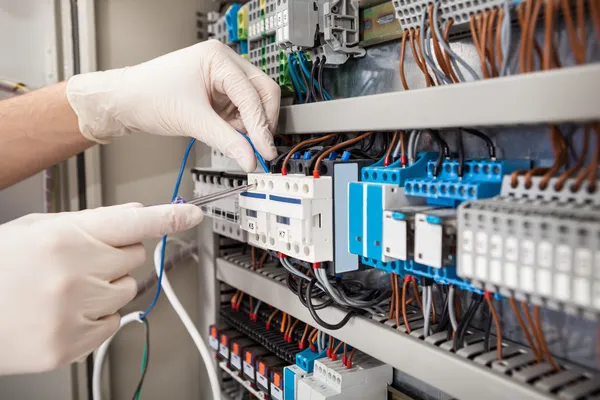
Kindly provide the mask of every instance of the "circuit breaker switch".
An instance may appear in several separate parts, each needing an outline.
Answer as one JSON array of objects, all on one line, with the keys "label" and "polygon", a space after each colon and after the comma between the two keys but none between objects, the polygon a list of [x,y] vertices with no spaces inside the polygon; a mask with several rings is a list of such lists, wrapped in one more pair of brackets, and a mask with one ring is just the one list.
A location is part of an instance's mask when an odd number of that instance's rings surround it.
[{"label": "circuit breaker switch", "polygon": [[418,213],[415,217],[416,221],[415,226],[415,243],[414,247],[415,261],[420,264],[436,268],[441,268],[452,265],[455,253],[456,243],[456,209],[448,208],[437,209],[427,213]]}]

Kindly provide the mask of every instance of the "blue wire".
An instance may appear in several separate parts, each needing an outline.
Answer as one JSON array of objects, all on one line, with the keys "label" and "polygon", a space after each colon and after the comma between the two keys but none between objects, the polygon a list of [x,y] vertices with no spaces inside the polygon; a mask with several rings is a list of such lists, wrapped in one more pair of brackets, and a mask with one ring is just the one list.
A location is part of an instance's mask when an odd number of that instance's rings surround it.
[{"label": "blue wire", "polygon": [[[307,79],[310,80],[310,70],[309,70],[307,65],[306,64],[308,61],[303,53],[300,52],[299,55],[300,65],[303,72]],[[324,96],[327,101],[331,100],[331,96],[323,89],[322,91]],[[317,89],[317,90],[321,91],[318,84],[317,80],[313,78],[314,84]]]},{"label": "blue wire", "polygon": [[299,62],[296,56],[292,54],[292,66],[291,70],[295,77],[301,90],[305,93],[308,93],[308,89],[304,84],[304,82],[299,75],[299,73],[296,69],[296,65],[299,65]]},{"label": "blue wire", "polygon": [[270,173],[270,171],[266,164],[265,160],[263,158],[257,150],[248,135],[246,135],[238,131],[248,142],[251,146],[254,152],[259,163],[263,169],[265,173]]},{"label": "blue wire", "polygon": [[297,75],[296,77],[295,72],[293,69],[291,55],[288,54],[287,58],[288,62],[288,66],[290,73],[295,92],[297,93],[299,99],[299,103],[303,103],[304,102],[299,84],[297,80]]},{"label": "blue wire", "polygon": [[[157,283],[157,287],[154,298],[148,308],[143,313],[140,317],[141,319],[145,319],[148,314],[152,311],[156,304],[159,298],[161,290],[162,284],[162,279],[164,272],[165,258],[167,237],[166,235],[162,238],[161,261],[160,270]],[[177,197],[185,168],[190,153],[196,140],[197,139],[191,139],[185,152],[179,172],[171,201],[173,202]]]}]

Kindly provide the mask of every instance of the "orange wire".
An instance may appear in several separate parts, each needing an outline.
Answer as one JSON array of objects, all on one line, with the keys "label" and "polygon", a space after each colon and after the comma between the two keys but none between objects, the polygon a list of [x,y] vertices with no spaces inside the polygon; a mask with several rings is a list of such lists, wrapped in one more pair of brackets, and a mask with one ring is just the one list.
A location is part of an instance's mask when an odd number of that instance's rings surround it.
[{"label": "orange wire", "polygon": [[584,128],[584,136],[582,148],[581,152],[576,162],[572,167],[562,173],[558,179],[555,184],[555,190],[558,191],[562,190],[567,179],[580,170],[583,166],[586,158],[589,151],[590,131],[590,127],[586,125]]},{"label": "orange wire", "polygon": [[[535,41],[535,31],[539,14],[541,10],[542,0],[528,0],[533,2],[533,8],[529,19],[528,26],[528,30],[526,33],[528,37],[528,58],[526,59],[527,65],[526,63],[527,72],[533,71],[533,54],[531,50]],[[541,63],[541,56],[540,61]]]},{"label": "orange wire", "polygon": [[514,298],[509,298],[509,303],[512,310],[516,318],[518,323],[521,328],[528,343],[538,362],[541,361],[541,356],[537,348],[534,343],[533,339],[529,330],[526,325],[518,308],[516,302]]},{"label": "orange wire", "polygon": [[[450,54],[444,49],[443,48],[443,52],[446,63],[449,67],[449,72],[452,79],[455,83],[459,82],[458,76],[456,74],[454,70],[454,67],[450,59]],[[449,19],[444,30],[443,36],[444,34],[443,40],[447,43],[449,42],[448,41],[450,30],[453,25],[454,21],[453,19]]]},{"label": "orange wire", "polygon": [[541,321],[540,308],[538,305],[534,305],[534,312],[535,322],[536,328],[542,344],[542,349],[545,354],[546,361],[553,367],[554,371],[558,371],[559,367],[554,360],[548,346],[546,341],[544,335],[543,327]]},{"label": "orange wire", "polygon": [[284,160],[283,164],[282,165],[282,171],[286,169],[288,164],[289,160],[297,150],[305,146],[306,145],[320,143],[324,141],[332,138],[336,136],[338,134],[330,134],[325,136],[317,138],[307,140],[300,143],[294,147],[290,151]]},{"label": "orange wire", "polygon": [[389,164],[384,166],[388,166],[392,160],[390,160],[390,156],[398,138],[398,131],[395,131],[393,135],[392,140],[386,152],[384,160],[384,163],[388,163]]},{"label": "orange wire", "polygon": [[492,315],[496,329],[496,345],[497,359],[501,361],[503,357],[502,350],[502,328],[499,316],[494,306],[491,296],[486,295],[485,298],[492,314]]},{"label": "orange wire", "polygon": [[426,81],[426,86],[429,87],[434,86],[433,80],[432,79],[427,68],[427,67],[426,63],[424,59],[423,50],[421,44],[420,36],[422,33],[419,28],[416,31],[416,39],[418,51],[418,57],[420,61],[419,65],[425,77]]},{"label": "orange wire", "polygon": [[597,0],[589,0],[588,3],[590,10],[591,18],[596,31],[597,41],[600,42],[600,8],[598,3]]},{"label": "orange wire", "polygon": [[414,292],[414,296],[421,310],[422,313],[423,311],[423,307],[420,295],[419,294],[418,286],[417,282],[415,278],[412,278],[411,281]]},{"label": "orange wire", "polygon": [[292,334],[294,329],[295,329],[299,322],[299,320],[295,320],[293,324],[288,329],[286,333],[289,338]]},{"label": "orange wire", "polygon": [[319,156],[316,161],[313,173],[313,176],[318,177],[319,175],[319,168],[322,161],[327,156],[334,151],[344,148],[361,141],[374,133],[372,132],[367,132],[350,140],[340,143],[328,149]]},{"label": "orange wire", "polygon": [[306,339],[307,334],[309,329],[309,325],[307,324],[306,324],[303,334],[301,338],[300,343],[304,343]]},{"label": "orange wire", "polygon": [[521,305],[525,315],[527,322],[531,328],[531,331],[535,339],[536,343],[536,347],[539,354],[536,355],[537,361],[541,362],[543,358],[543,352],[542,347],[543,347],[539,333],[533,320],[530,313],[529,306],[524,300]]},{"label": "orange wire", "polygon": [[280,330],[281,333],[283,333],[287,330],[285,328],[288,317],[287,313],[283,313],[283,315]]},{"label": "orange wire", "polygon": [[239,305],[240,306],[244,296],[244,292],[241,292],[241,293],[236,303],[239,309]]},{"label": "orange wire", "polygon": [[404,90],[409,90],[405,74],[404,66],[406,49],[407,39],[409,32],[408,30],[405,30],[402,35],[402,40],[400,54],[400,66],[399,64],[400,76],[401,80]]},{"label": "orange wire", "polygon": [[505,14],[504,9],[500,9],[496,25],[496,53],[498,60],[498,66],[503,64],[504,55],[502,49],[501,41],[502,31],[502,27]]},{"label": "orange wire", "polygon": [[389,321],[390,320],[394,318],[396,305],[396,298],[395,293],[396,287],[395,289],[394,275],[392,272],[390,275],[390,285],[392,292],[392,294],[390,302],[390,308],[388,316]]},{"label": "orange wire", "polygon": [[340,341],[338,345],[336,346],[334,350],[334,354],[337,354],[339,350],[343,343]]},{"label": "orange wire", "polygon": [[484,78],[488,78],[489,76],[487,69],[486,61],[485,56],[481,48],[481,41],[479,37],[479,34],[476,23],[477,23],[477,15],[472,15],[469,20],[469,24],[473,41],[479,57],[482,71]]},{"label": "orange wire", "polygon": [[395,302],[396,300],[395,317],[396,327],[399,327],[400,323],[400,292],[399,279],[398,275],[394,274],[395,278]]},{"label": "orange wire", "polygon": [[269,325],[270,325],[272,321],[275,316],[279,311],[280,310],[275,309],[272,313],[267,320],[266,324]]},{"label": "orange wire", "polygon": [[497,77],[499,74],[496,64],[496,61],[494,45],[494,34],[493,36],[495,26],[494,22],[499,13],[498,9],[494,9],[490,12],[486,13],[489,17],[489,19],[487,22],[486,37],[487,39],[484,43],[485,48],[487,57],[489,61],[491,72],[491,77]]}]

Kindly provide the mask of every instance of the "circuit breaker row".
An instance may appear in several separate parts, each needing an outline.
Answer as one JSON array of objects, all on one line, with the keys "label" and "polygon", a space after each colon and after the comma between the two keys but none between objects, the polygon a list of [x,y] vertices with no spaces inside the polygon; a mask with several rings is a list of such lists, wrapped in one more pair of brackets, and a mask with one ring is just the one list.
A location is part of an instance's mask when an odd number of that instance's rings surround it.
[{"label": "circuit breaker row", "polygon": [[280,315],[272,318],[273,309],[265,305],[255,315],[246,300],[236,307],[228,307],[221,310],[222,324],[209,327],[209,344],[223,364],[225,371],[242,379],[260,394],[262,399],[286,400],[335,399],[360,399],[369,398],[383,400],[387,398],[387,387],[392,381],[392,368],[365,354],[358,352],[352,357],[351,363],[342,359],[341,348],[337,353],[330,349],[324,348],[319,350],[314,343],[305,348],[306,343],[302,337],[307,325],[301,324],[293,329],[284,329],[290,334],[283,334],[285,318]]}]

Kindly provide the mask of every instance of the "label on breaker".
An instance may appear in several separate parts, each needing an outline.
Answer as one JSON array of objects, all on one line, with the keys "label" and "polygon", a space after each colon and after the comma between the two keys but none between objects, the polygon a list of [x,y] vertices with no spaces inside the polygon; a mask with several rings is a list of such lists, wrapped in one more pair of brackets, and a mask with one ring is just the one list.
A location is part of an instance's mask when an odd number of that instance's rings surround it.
[{"label": "label on breaker", "polygon": [[473,246],[473,232],[469,230],[467,230],[463,232],[462,237],[463,250],[466,252],[472,252]]},{"label": "label on breaker", "polygon": [[572,251],[570,246],[566,245],[560,245],[556,250],[556,267],[559,271],[570,272],[571,270],[571,261]]},{"label": "label on breaker", "polygon": [[257,374],[257,382],[263,386],[263,387],[268,389],[269,387],[268,379],[263,375],[259,374]]},{"label": "label on breaker", "polygon": [[551,268],[553,260],[553,248],[551,244],[547,241],[543,241],[538,244],[538,258],[537,256],[539,266],[545,268]]},{"label": "label on breaker", "polygon": [[232,365],[239,370],[241,370],[242,369],[241,360],[240,356],[232,352],[230,360],[231,365]]},{"label": "label on breaker", "polygon": [[517,261],[518,257],[518,243],[517,239],[513,237],[510,237],[506,239],[505,246],[505,258],[508,260],[513,261]]},{"label": "label on breaker", "polygon": [[488,238],[486,233],[482,232],[478,232],[476,235],[476,244],[475,242],[477,254],[478,253],[479,254],[485,255],[487,252],[487,244]]},{"label": "label on breaker", "polygon": [[244,361],[243,364],[243,370],[245,374],[251,377],[254,377],[254,367],[250,364]]},{"label": "label on breaker", "polygon": [[277,400],[283,400],[283,393],[281,389],[273,384],[271,384],[271,398]]},{"label": "label on breaker", "polygon": [[252,220],[247,220],[246,223],[246,230],[251,233],[256,233],[257,231],[257,225],[256,221]]},{"label": "label on breaker", "polygon": [[224,358],[228,359],[229,357],[229,350],[228,346],[221,344],[220,343],[219,350],[219,354],[221,354]]},{"label": "label on breaker", "polygon": [[209,343],[210,347],[217,351],[219,350],[219,342],[217,338],[210,336],[209,339]]},{"label": "label on breaker", "polygon": [[495,234],[491,236],[490,241],[490,253],[493,258],[501,258],[503,253],[503,238],[499,235]]},{"label": "label on breaker", "polygon": [[288,241],[289,243],[289,231],[286,229],[284,229],[278,228],[278,238],[279,240],[287,243]]}]

